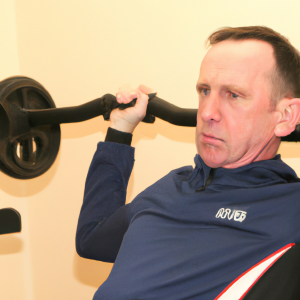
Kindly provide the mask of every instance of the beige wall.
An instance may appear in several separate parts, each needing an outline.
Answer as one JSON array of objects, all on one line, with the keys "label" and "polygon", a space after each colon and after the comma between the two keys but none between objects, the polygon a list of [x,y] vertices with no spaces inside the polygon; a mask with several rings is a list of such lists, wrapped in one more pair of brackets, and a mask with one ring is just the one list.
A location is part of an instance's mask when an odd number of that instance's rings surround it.
[{"label": "beige wall", "polygon": [[[0,3],[0,15],[1,57],[0,80],[8,76],[20,74],[34,78],[48,89],[58,107],[77,105],[107,93],[113,93],[121,86],[128,83],[135,85],[143,83],[156,89],[160,97],[182,107],[197,108],[195,86],[201,60],[205,53],[204,40],[214,30],[222,26],[267,25],[287,36],[296,47],[300,50],[299,21],[300,2],[292,0],[277,1],[197,0],[180,1],[162,0],[105,0],[75,1],[7,0]],[[78,124],[62,125],[62,140],[59,155],[51,169],[39,178],[25,181],[13,179],[0,173],[0,207],[14,207],[21,212],[23,220],[23,231],[19,234],[0,236],[0,299],[27,299],[34,300],[73,299],[91,299],[96,289],[106,279],[112,265],[79,258],[75,251],[75,233],[87,170],[98,141],[103,141],[108,124],[100,117]],[[128,202],[143,189],[174,168],[193,163],[195,153],[194,138],[194,129],[175,127],[157,119],[155,125],[141,124],[135,131],[133,144],[136,148],[136,163],[129,186]],[[280,150],[285,160],[300,173],[300,149],[298,144],[283,144]]]},{"label": "beige wall", "polygon": [[[0,209],[12,207],[19,211],[22,217],[22,232],[18,233],[0,236],[0,299],[12,299],[29,300],[33,299],[33,294],[31,258],[29,233],[28,224],[28,200],[26,196],[26,182],[12,179],[0,172]],[[15,2],[11,0],[0,1],[0,39],[1,43],[0,48],[0,80],[6,77],[19,74],[19,64],[16,27],[15,8]]]}]

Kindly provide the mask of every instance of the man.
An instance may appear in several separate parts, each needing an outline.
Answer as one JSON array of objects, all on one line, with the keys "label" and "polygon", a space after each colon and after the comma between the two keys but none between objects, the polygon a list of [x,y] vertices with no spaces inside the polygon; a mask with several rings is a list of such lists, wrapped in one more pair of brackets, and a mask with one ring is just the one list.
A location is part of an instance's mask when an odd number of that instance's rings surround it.
[{"label": "man", "polygon": [[77,252],[84,257],[115,263],[110,275],[95,294],[94,299],[199,299],[203,300],[220,299],[240,299],[252,285],[246,285],[242,291],[234,292],[235,281],[255,265],[262,267],[261,261],[275,260],[275,252],[279,256],[300,240],[300,219],[298,215],[300,204],[298,193],[300,184],[294,171],[282,162],[277,152],[281,137],[289,134],[293,131],[300,117],[299,83],[300,79],[300,55],[283,36],[266,27],[223,28],[209,37],[211,47],[202,62],[197,87],[199,98],[199,107],[197,116],[196,143],[198,153],[195,158],[195,168],[185,167],[173,171],[140,194],[130,204],[125,205],[126,189],[133,163],[134,150],[130,146],[132,132],[145,115],[147,104],[147,95],[151,90],[142,85],[134,94],[118,93],[117,98],[119,103],[127,103],[137,96],[136,106],[122,111],[116,110],[111,113],[111,125],[104,143],[99,144],[88,174],[84,200],[79,220],[76,242]]}]

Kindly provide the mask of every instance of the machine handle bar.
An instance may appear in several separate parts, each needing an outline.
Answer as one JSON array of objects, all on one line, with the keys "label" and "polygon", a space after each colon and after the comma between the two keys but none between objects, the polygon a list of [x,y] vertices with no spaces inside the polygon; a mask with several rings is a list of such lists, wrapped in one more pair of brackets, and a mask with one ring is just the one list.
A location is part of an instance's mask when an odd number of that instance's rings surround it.
[{"label": "machine handle bar", "polygon": [[[102,115],[105,120],[109,120],[110,114],[112,110],[118,107],[121,109],[125,109],[126,107],[133,106],[135,102],[134,100],[128,104],[119,104],[117,101],[115,95],[107,94],[102,97],[78,106],[58,108],[40,109],[21,109],[27,115],[28,121],[31,127],[44,125],[68,123],[80,122]],[[146,118],[142,121],[150,123],[153,123],[156,117],[175,125],[181,126],[196,127],[196,121],[197,109],[188,109],[180,108],[164,100],[159,98],[152,94],[151,99],[148,104]]]}]

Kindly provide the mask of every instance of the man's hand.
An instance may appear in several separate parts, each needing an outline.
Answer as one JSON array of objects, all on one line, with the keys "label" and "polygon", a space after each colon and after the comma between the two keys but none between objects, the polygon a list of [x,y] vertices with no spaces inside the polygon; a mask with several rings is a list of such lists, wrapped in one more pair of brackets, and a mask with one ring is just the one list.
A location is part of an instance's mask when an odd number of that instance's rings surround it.
[{"label": "man's hand", "polygon": [[121,103],[126,104],[130,102],[135,98],[137,99],[135,106],[126,108],[125,110],[121,110],[118,108],[113,110],[110,115],[111,124],[110,127],[117,130],[124,132],[133,133],[134,129],[139,123],[145,117],[148,103],[148,98],[147,94],[153,93],[155,91],[151,88],[141,85],[136,89],[124,89],[117,93],[116,94],[117,101],[121,104]]}]

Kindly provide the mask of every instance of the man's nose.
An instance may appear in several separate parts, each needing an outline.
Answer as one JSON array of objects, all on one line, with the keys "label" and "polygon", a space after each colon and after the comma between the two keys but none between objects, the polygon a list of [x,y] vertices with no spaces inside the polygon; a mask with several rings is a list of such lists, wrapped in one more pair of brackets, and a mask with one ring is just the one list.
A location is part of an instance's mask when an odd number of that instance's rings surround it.
[{"label": "man's nose", "polygon": [[209,97],[204,101],[200,101],[199,106],[199,110],[202,120],[207,122],[214,121],[218,122],[220,121],[222,116],[221,113],[220,108],[221,100],[219,96],[218,95],[214,95],[211,93]]}]

